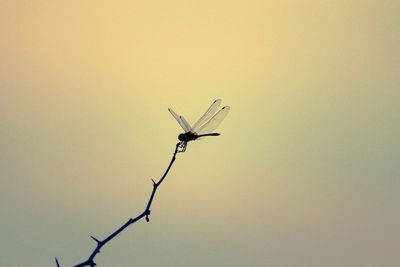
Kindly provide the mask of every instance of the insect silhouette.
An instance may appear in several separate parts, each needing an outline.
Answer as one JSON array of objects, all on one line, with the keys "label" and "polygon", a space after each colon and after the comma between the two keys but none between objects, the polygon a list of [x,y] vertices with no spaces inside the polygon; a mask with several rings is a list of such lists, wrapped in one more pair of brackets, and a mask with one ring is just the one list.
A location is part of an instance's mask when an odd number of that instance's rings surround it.
[{"label": "insect silhouette", "polygon": [[186,152],[187,143],[203,137],[210,136],[218,136],[221,134],[212,132],[217,128],[227,115],[230,109],[230,106],[225,106],[216,113],[221,103],[221,99],[216,99],[211,105],[200,119],[191,127],[184,117],[177,115],[171,108],[167,108],[172,115],[178,122],[185,132],[179,135],[178,138],[181,142],[179,146],[180,150],[178,152]]}]

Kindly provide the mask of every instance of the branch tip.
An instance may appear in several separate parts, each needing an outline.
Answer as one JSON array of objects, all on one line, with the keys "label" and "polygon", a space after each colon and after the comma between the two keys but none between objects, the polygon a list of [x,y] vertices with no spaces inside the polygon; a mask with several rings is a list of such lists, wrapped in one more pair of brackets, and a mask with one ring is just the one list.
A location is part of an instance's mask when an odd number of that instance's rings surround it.
[{"label": "branch tip", "polygon": [[55,259],[57,267],[60,267],[57,257],[55,257]]}]

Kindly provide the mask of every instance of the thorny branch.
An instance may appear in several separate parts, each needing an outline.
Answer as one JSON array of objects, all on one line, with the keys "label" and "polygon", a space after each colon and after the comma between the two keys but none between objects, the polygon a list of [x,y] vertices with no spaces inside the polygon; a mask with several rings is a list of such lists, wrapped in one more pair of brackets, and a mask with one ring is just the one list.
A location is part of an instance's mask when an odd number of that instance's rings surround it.
[{"label": "thorny branch", "polygon": [[[87,260],[74,266],[75,267],[91,266],[92,267],[96,266],[96,263],[94,261],[95,256],[99,253],[101,248],[130,225],[138,221],[144,217],[146,217],[146,221],[149,222],[150,208],[156,192],[158,186],[162,183],[176,158],[176,154],[183,151],[178,150],[181,144],[182,143],[177,143],[173,156],[169,165],[165,172],[158,182],[155,182],[152,178],[153,185],[153,189],[145,210],[141,214],[134,218],[131,218],[123,225],[113,233],[103,240],[99,240],[92,236],[90,236],[97,244],[96,248],[94,249],[92,253]],[[56,263],[57,267],[60,266],[57,258],[55,258]]]}]

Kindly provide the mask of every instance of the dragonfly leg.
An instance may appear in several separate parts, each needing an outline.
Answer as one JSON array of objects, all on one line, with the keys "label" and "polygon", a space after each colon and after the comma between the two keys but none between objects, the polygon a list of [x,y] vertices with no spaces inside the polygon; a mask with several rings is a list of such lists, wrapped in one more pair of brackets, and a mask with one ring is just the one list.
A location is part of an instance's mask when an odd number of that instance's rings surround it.
[{"label": "dragonfly leg", "polygon": [[183,140],[179,146],[180,150],[178,150],[178,153],[183,152],[187,151],[186,150],[186,144],[188,144],[184,141]]}]

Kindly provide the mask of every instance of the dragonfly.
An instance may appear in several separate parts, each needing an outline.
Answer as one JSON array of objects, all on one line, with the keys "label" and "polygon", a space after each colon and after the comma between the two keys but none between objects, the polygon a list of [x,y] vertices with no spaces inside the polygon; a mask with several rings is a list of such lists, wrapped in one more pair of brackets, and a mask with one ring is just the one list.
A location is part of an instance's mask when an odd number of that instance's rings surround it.
[{"label": "dragonfly", "polygon": [[227,115],[230,109],[230,106],[225,106],[216,113],[221,103],[221,99],[216,99],[206,111],[200,119],[191,127],[184,117],[178,115],[170,108],[168,108],[169,111],[179,124],[185,132],[180,134],[179,134],[178,138],[181,142],[179,146],[179,152],[186,152],[187,143],[203,137],[210,136],[219,136],[219,133],[212,132],[217,128]]}]

